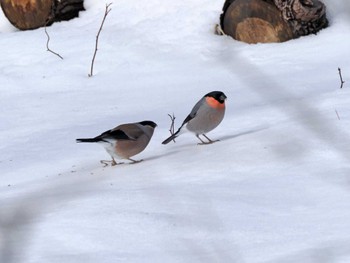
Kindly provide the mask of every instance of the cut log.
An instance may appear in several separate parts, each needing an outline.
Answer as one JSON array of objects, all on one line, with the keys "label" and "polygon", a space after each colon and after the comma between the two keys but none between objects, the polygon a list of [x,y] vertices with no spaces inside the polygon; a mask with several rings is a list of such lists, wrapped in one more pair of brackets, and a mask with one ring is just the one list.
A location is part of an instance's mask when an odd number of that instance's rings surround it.
[{"label": "cut log", "polygon": [[52,2],[48,0],[39,0],[35,1],[31,0],[1,0],[1,6],[4,13],[7,18],[10,22],[12,24],[17,28],[22,30],[29,29],[34,29],[45,25],[47,21],[51,14],[52,6]]},{"label": "cut log", "polygon": [[12,25],[21,30],[25,30],[34,29],[48,25],[51,25],[52,23],[57,21],[68,20],[78,16],[80,11],[84,10],[83,1],[85,0],[16,0],[0,0],[1,7],[5,15]]},{"label": "cut log", "polygon": [[274,4],[260,0],[234,0],[228,7],[223,19],[223,29],[226,34],[231,36],[235,39],[248,43],[256,43],[260,42],[264,43],[269,42],[281,42],[289,40],[293,38],[293,33],[289,25],[283,19],[280,12]]},{"label": "cut log", "polygon": [[220,17],[220,22],[221,30],[226,34],[231,36],[235,39],[249,43],[283,42],[295,38],[312,33],[316,33],[321,29],[327,27],[328,23],[326,16],[326,9],[323,3],[318,0],[226,0],[223,7],[223,12]]}]

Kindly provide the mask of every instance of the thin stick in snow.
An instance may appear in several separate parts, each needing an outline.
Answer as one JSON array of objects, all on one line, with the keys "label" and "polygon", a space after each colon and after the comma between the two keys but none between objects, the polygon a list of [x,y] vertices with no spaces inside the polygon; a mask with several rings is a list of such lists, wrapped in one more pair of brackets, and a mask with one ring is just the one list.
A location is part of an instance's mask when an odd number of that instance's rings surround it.
[{"label": "thin stick in snow", "polygon": [[337,116],[338,120],[340,120],[339,114],[338,113],[336,109],[335,108],[335,112]]},{"label": "thin stick in snow", "polygon": [[346,82],[344,80],[343,82],[342,73],[341,75],[341,70],[339,67],[338,70],[340,78],[341,84],[340,88],[342,88],[344,83]]},{"label": "thin stick in snow", "polygon": [[52,53],[57,56],[63,60],[63,57],[59,54],[53,51],[49,48],[50,37],[47,31],[47,25],[45,25],[45,28],[44,28],[46,36],[47,36],[47,41],[46,45],[47,51],[51,52]]},{"label": "thin stick in snow", "polygon": [[95,48],[94,53],[91,64],[90,74],[87,75],[90,77],[94,76],[93,75],[93,69],[96,55],[98,48],[98,46],[99,36],[102,30],[105,20],[107,16],[111,10],[110,7],[112,3],[108,3],[110,4],[106,4],[106,6],[104,16],[100,27],[98,32],[96,36]]},{"label": "thin stick in snow", "polygon": [[[175,126],[174,124],[176,116],[175,118],[174,114],[174,112],[172,115],[168,114],[169,118],[170,116],[171,121],[171,125],[169,131],[171,134],[172,136],[175,132]],[[176,142],[174,138],[173,140],[175,142]]]}]

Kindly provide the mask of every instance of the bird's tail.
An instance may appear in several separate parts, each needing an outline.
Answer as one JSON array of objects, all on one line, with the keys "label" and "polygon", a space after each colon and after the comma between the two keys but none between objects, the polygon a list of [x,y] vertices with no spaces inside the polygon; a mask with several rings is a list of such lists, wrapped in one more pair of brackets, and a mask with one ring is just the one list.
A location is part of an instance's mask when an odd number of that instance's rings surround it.
[{"label": "bird's tail", "polygon": [[171,141],[173,140],[180,135],[180,133],[182,126],[181,126],[176,133],[172,134],[172,135],[162,142],[162,144],[167,144]]},{"label": "bird's tail", "polygon": [[102,140],[99,138],[80,138],[75,140],[77,141],[75,142],[80,143],[88,143],[99,142]]}]

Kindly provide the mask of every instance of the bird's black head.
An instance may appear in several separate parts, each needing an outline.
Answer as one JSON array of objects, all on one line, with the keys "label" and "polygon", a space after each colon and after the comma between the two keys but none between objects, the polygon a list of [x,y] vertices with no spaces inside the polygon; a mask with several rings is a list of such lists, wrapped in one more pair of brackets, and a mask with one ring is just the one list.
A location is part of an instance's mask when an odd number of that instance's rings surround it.
[{"label": "bird's black head", "polygon": [[152,121],[146,120],[147,121],[143,121],[138,124],[140,124],[144,126],[149,126],[153,128],[157,127],[157,124],[156,123]]},{"label": "bird's black head", "polygon": [[224,103],[226,98],[227,98],[225,94],[223,92],[219,91],[213,91],[205,95],[205,97],[211,97],[218,101],[218,102],[223,103]]}]

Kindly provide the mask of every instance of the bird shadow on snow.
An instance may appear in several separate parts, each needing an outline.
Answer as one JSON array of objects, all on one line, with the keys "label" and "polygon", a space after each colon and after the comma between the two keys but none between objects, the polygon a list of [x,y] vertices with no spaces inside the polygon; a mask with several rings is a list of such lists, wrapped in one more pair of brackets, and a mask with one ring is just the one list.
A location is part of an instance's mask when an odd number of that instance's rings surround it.
[{"label": "bird shadow on snow", "polygon": [[[198,146],[198,143],[187,143],[185,144],[181,144],[177,147],[174,149],[173,147],[171,151],[167,150],[168,151],[164,153],[164,152],[160,154],[145,158],[142,160],[147,161],[155,160],[161,158],[162,158],[176,154],[179,152],[180,152],[186,148],[194,146]],[[231,135],[227,135],[223,137],[219,138],[218,137],[219,141],[224,141],[236,138],[242,136],[252,134],[263,130],[268,129],[267,125],[266,127],[259,127]],[[164,146],[162,147],[166,147],[168,146]]]},{"label": "bird shadow on snow", "polygon": [[227,135],[218,139],[221,141],[223,141],[232,139],[246,135],[247,135],[262,131],[263,130],[270,128],[266,126],[267,127],[259,127],[245,131],[242,131],[242,132],[230,135]]},{"label": "bird shadow on snow", "polygon": [[174,150],[168,151],[165,153],[163,153],[149,157],[142,159],[145,161],[149,161],[154,160],[165,157],[166,156],[174,155],[175,154],[181,151],[180,149],[174,149],[176,150],[172,149]]}]

